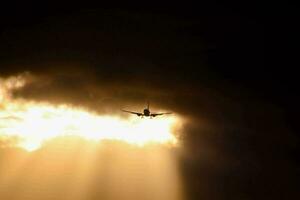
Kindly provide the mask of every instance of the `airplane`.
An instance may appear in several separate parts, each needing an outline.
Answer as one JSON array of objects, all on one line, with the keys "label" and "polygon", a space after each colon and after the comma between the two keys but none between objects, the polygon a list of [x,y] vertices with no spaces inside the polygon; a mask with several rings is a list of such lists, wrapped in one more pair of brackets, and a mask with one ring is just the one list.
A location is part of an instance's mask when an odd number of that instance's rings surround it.
[{"label": "airplane", "polygon": [[149,102],[148,101],[147,106],[143,111],[144,112],[137,112],[129,111],[121,109],[124,113],[125,112],[133,114],[136,114],[137,116],[144,117],[144,116],[146,117],[150,117],[150,118],[158,116],[158,115],[171,114],[171,112],[159,113],[151,113],[150,110],[149,106]]}]

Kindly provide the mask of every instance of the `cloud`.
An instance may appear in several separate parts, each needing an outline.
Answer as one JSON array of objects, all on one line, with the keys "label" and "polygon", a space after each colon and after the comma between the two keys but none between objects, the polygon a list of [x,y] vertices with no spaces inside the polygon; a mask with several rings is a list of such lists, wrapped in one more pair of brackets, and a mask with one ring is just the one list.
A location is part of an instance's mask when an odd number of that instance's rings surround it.
[{"label": "cloud", "polygon": [[[55,104],[66,104],[87,108],[100,114],[120,115],[119,108],[130,108],[138,111],[145,107],[146,100],[150,101],[153,110],[170,110],[184,117],[186,121],[179,136],[183,146],[177,154],[187,192],[191,199],[259,199],[266,194],[270,194],[273,199],[284,197],[295,190],[286,183],[296,181],[291,177],[298,172],[291,156],[298,144],[295,135],[287,124],[287,116],[280,106],[239,84],[229,81],[230,74],[219,74],[208,65],[208,51],[213,51],[213,55],[220,53],[212,47],[206,47],[207,41],[203,40],[203,31],[201,22],[188,22],[156,16],[138,16],[121,12],[112,14],[86,14],[47,19],[44,23],[32,27],[6,30],[0,37],[0,50],[3,54],[0,71],[1,77],[12,77],[28,70],[34,78],[22,87],[16,88],[11,92],[12,98],[30,100]],[[188,30],[197,27],[200,36],[188,34]],[[226,62],[225,56],[222,55],[209,62]],[[8,146],[15,141],[2,141],[2,146]],[[282,191],[280,196],[275,195],[274,190]],[[90,194],[97,194],[93,189]],[[243,69],[242,62],[239,70]]]},{"label": "cloud", "polygon": [[[155,108],[171,110],[184,116],[186,121],[179,135],[182,146],[178,153],[180,169],[191,198],[203,198],[209,196],[216,199],[222,199],[222,195],[226,194],[236,199],[246,196],[258,197],[261,192],[259,188],[269,184],[274,181],[282,181],[286,180],[285,176],[293,176],[287,171],[295,171],[295,165],[284,159],[296,146],[296,140],[284,123],[284,116],[279,108],[253,96],[249,99],[242,96],[236,97],[234,93],[235,87],[225,89],[221,87],[220,91],[195,85],[191,87],[178,86],[175,90],[170,89],[171,84],[160,88],[157,84],[149,85],[144,83],[145,79],[140,79],[141,84],[132,83],[128,81],[125,85],[122,79],[108,79],[106,83],[92,73],[81,75],[55,75],[47,74],[47,82],[43,83],[41,79],[14,91],[13,97],[39,101],[44,101],[55,104],[64,103],[95,110],[100,114],[114,114],[119,115],[119,106],[130,106],[135,109],[141,109],[147,98],[151,98]],[[256,190],[258,195],[248,191],[248,187]],[[214,188],[222,187],[218,193],[214,193]],[[294,192],[289,188],[285,188],[286,191]],[[273,173],[280,175],[271,177]],[[278,183],[278,189],[283,185]],[[271,188],[266,188],[269,193]]]}]

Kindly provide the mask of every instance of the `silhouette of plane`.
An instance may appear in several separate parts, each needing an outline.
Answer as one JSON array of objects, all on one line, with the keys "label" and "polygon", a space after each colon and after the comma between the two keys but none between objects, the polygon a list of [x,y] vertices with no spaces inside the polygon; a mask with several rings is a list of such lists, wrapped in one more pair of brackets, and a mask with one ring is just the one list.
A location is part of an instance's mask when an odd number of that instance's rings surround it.
[{"label": "silhouette of plane", "polygon": [[159,113],[151,113],[150,110],[149,106],[149,102],[148,101],[147,106],[143,111],[144,112],[139,112],[129,111],[121,109],[124,113],[125,112],[133,114],[136,114],[137,116],[144,117],[144,116],[146,117],[150,117],[150,118],[158,116],[158,115],[171,114],[171,112]]}]

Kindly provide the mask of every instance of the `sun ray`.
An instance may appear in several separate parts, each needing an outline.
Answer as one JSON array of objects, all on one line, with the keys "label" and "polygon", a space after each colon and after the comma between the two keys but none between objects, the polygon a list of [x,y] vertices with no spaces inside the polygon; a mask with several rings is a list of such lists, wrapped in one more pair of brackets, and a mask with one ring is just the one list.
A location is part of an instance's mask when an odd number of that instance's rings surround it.
[{"label": "sun ray", "polygon": [[13,98],[12,91],[26,85],[26,76],[18,76],[0,80],[0,149],[20,147],[27,150],[21,158],[12,159],[14,153],[6,154],[10,157],[2,160],[5,164],[0,167],[0,194],[8,199],[49,199],[53,199],[53,195],[67,199],[77,200],[98,198],[113,199],[144,199],[149,196],[153,199],[166,199],[183,200],[183,190],[175,159],[169,150],[169,146],[177,146],[178,142],[175,133],[177,126],[183,122],[179,116],[173,115],[158,117],[154,119],[140,118],[133,116],[126,118],[116,115],[100,115],[85,109],[68,105],[58,105]]}]

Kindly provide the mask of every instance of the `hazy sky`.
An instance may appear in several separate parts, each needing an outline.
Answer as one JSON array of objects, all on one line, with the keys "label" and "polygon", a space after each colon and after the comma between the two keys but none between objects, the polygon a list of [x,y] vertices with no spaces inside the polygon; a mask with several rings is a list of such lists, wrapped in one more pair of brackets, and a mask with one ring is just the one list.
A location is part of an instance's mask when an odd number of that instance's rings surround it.
[{"label": "hazy sky", "polygon": [[[300,175],[297,166],[295,150],[298,144],[293,125],[289,119],[291,106],[286,105],[297,100],[285,100],[282,95],[289,99],[293,99],[293,94],[287,91],[293,87],[292,81],[280,86],[280,80],[287,80],[286,73],[275,70],[271,73],[264,60],[265,46],[264,19],[242,10],[236,10],[230,7],[211,5],[213,6],[185,9],[122,9],[95,9],[79,8],[61,10],[50,7],[44,10],[36,10],[28,6],[23,9],[2,13],[0,36],[0,77],[5,78],[24,73],[30,74],[32,80],[22,88],[14,90],[12,98],[47,102],[55,105],[64,103],[89,109],[100,115],[120,116],[119,108],[126,107],[136,110],[144,108],[146,101],[150,101],[153,109],[170,110],[187,120],[178,138],[182,146],[174,151],[162,149],[163,155],[151,149],[147,149],[142,152],[125,147],[123,151],[111,144],[113,151],[109,153],[109,145],[96,150],[98,155],[92,170],[87,163],[79,165],[73,163],[80,162],[91,162],[88,158],[66,159],[76,151],[68,149],[53,151],[51,143],[47,154],[47,147],[34,153],[27,153],[22,150],[9,147],[5,143],[14,142],[9,140],[0,141],[0,195],[10,199],[42,199],[46,193],[48,199],[63,199],[66,190],[80,190],[86,186],[82,177],[89,177],[85,174],[74,178],[76,171],[75,167],[84,167],[83,173],[93,172],[92,178],[88,182],[92,184],[85,192],[87,199],[118,199],[123,197],[111,195],[122,188],[130,199],[130,190],[140,190],[140,194],[134,194],[141,199],[171,199],[176,197],[166,195],[171,191],[179,199],[177,192],[184,191],[184,199],[285,199],[296,194],[296,175]],[[155,162],[165,162],[165,168],[152,170],[153,180],[138,179],[148,175],[143,169],[147,167],[150,161],[145,159],[145,155],[156,158]],[[6,175],[19,177],[20,184],[1,185],[1,177]],[[141,183],[154,183],[159,180],[163,183],[160,190],[152,188],[157,197],[151,197],[151,189]],[[22,172],[17,173],[9,166],[20,164],[30,157]],[[59,153],[66,166],[57,166],[56,153]],[[83,181],[76,189],[65,187],[77,180]],[[115,167],[124,167],[124,171],[131,170],[141,174],[119,172]],[[31,171],[34,166],[38,168],[36,173],[26,176],[27,170]],[[169,165],[177,166],[167,176]],[[56,172],[47,172],[55,165]],[[173,180],[173,184],[169,188],[165,186]],[[39,179],[43,173],[47,179]],[[177,177],[181,185],[176,185]],[[44,167],[37,166],[40,161]],[[15,191],[21,194],[16,196]],[[51,177],[54,173],[56,178]]]}]

